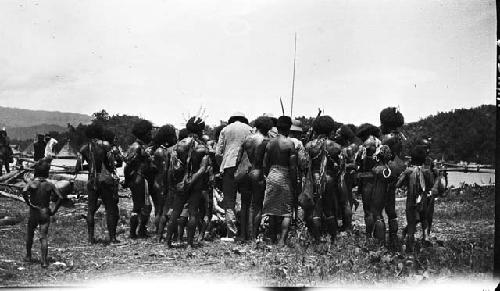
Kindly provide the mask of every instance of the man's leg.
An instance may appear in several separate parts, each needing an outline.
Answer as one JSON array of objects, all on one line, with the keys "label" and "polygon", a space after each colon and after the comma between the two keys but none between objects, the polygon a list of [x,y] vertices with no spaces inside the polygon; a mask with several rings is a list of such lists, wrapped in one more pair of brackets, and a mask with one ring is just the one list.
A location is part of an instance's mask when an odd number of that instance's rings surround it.
[{"label": "man's leg", "polygon": [[412,203],[408,203],[407,199],[406,212],[407,225],[406,230],[406,252],[413,252],[414,246],[414,236],[416,229],[416,210],[414,206]]},{"label": "man's leg", "polygon": [[277,217],[273,215],[271,215],[270,214],[269,219],[270,236],[272,243],[277,243],[278,235],[278,234],[280,231],[280,225]]},{"label": "man's leg", "polygon": [[184,233],[187,225],[188,219],[189,216],[185,216],[181,214],[177,221],[178,240],[178,242],[182,242],[184,239]]},{"label": "man's leg", "polygon": [[291,216],[286,216],[282,218],[281,223],[281,233],[278,245],[283,246],[285,245],[287,239],[289,228],[289,227],[291,220]]},{"label": "man's leg", "polygon": [[386,181],[382,180],[382,178],[377,178],[374,185],[373,191],[372,202],[370,206],[371,207],[371,211],[374,217],[375,222],[374,227],[374,236],[380,243],[385,243],[385,224],[384,219],[382,213],[384,209],[386,203],[387,185]]},{"label": "man's leg", "polygon": [[262,179],[256,181],[252,181],[252,188],[251,207],[250,216],[252,227],[251,229],[252,233],[252,239],[256,239],[259,233],[259,229],[262,217],[262,213],[263,203],[265,191],[265,181]]},{"label": "man's leg", "polygon": [[26,254],[25,261],[30,262],[32,261],[32,249],[34,234],[35,229],[37,225],[36,220],[36,216],[35,211],[39,211],[38,210],[32,209],[30,207],[30,214],[27,225],[26,247]]},{"label": "man's leg", "polygon": [[149,182],[150,195],[153,203],[155,216],[154,223],[155,229],[155,233],[159,232],[158,231],[159,223],[163,207],[164,202],[162,193],[162,189],[155,183],[151,182],[150,184]]},{"label": "man's leg", "polygon": [[139,218],[139,222],[138,237],[143,238],[147,238],[148,236],[147,231],[147,227],[152,210],[153,205],[152,207],[151,203],[150,198],[149,199],[151,193],[149,189],[149,181],[144,178],[144,196],[145,194],[144,200],[144,204],[141,210]]},{"label": "man's leg", "polygon": [[132,197],[133,203],[133,207],[130,219],[130,238],[137,239],[137,230],[139,223],[139,216],[144,206],[145,200],[145,180],[139,175],[134,175],[130,180],[130,186]]},{"label": "man's leg", "polygon": [[174,232],[177,225],[177,220],[178,220],[184,206],[185,202],[185,198],[182,193],[175,193],[174,199],[172,207],[172,213],[168,222],[167,226],[166,237],[167,244],[170,248],[171,246],[172,236]]},{"label": "man's leg", "polygon": [[396,209],[395,202],[395,184],[391,183],[389,186],[386,200],[385,211],[388,217],[389,244],[389,248],[394,250],[398,250],[400,248],[400,244],[398,236],[398,225]]},{"label": "man's leg", "polygon": [[119,217],[118,200],[118,195],[115,195],[114,191],[114,187],[110,185],[102,185],[101,196],[105,207],[106,213],[106,217],[107,227],[109,234],[109,242],[116,243],[120,242],[116,239],[116,233],[117,225]]},{"label": "man's leg", "polygon": [[250,230],[251,232],[250,223],[250,208],[252,196],[252,193],[249,185],[243,185],[240,187],[241,199],[240,226],[240,239],[244,241],[248,240],[250,237]]},{"label": "man's leg", "polygon": [[349,196],[352,196],[352,189],[349,188],[349,184],[347,180],[347,174],[342,174],[345,176],[341,180],[342,185],[338,192],[341,216],[342,220],[342,229],[349,232],[352,228],[352,198]]},{"label": "man's leg", "polygon": [[227,236],[232,238],[236,234],[235,219],[235,203],[236,199],[237,185],[234,176],[236,169],[236,167],[225,168],[223,174],[223,193],[224,197],[223,200],[224,208],[226,213],[225,216],[227,227]]},{"label": "man's leg", "polygon": [[40,210],[40,221],[39,219],[40,225],[40,232],[41,254],[41,264],[43,268],[49,267],[48,266],[48,242],[47,238],[48,234],[48,230],[50,222],[49,208],[45,208],[45,209]]},{"label": "man's leg", "polygon": [[372,179],[363,178],[359,186],[362,191],[362,197],[364,216],[366,230],[366,234],[367,238],[373,238],[374,225],[375,223],[374,216],[371,209],[373,185]]},{"label": "man's leg", "polygon": [[321,198],[317,199],[313,210],[312,211],[311,217],[310,224],[311,225],[310,232],[314,239],[315,243],[320,243],[321,235],[321,217],[323,210],[323,200],[324,199]]},{"label": "man's leg", "polygon": [[98,191],[97,187],[92,180],[89,180],[87,185],[88,193],[88,208],[86,220],[87,220],[88,232],[88,241],[91,245],[95,243],[95,234],[94,236],[95,228],[95,214],[99,207],[98,202]]},{"label": "man's leg", "polygon": [[202,197],[201,202],[199,208],[199,240],[201,241],[205,239],[205,234],[207,230],[211,220],[212,216],[212,204],[211,202],[213,198],[214,197],[210,195],[210,192],[214,190],[210,188],[209,190],[203,190],[202,193]]},{"label": "man's leg", "polygon": [[194,243],[194,237],[197,225],[197,222],[199,214],[198,212],[201,199],[202,195],[201,185],[195,185],[192,190],[188,201],[188,214],[187,235],[187,239],[188,245],[192,247]]},{"label": "man's leg", "polygon": [[40,233],[41,253],[41,264],[43,268],[49,267],[48,266],[48,240],[47,240],[49,224],[50,219],[49,219],[45,222],[40,224]]},{"label": "man's leg", "polygon": [[168,197],[164,197],[163,209],[160,216],[159,223],[157,231],[157,241],[160,242],[161,242],[163,234],[166,224],[169,219],[170,203],[168,203],[168,199],[165,199]]},{"label": "man's leg", "polygon": [[329,175],[327,177],[327,182],[325,192],[323,195],[323,212],[326,218],[327,230],[330,235],[331,242],[334,243],[337,233],[338,225],[336,213],[336,209],[338,209],[337,205],[338,205],[337,199],[338,191],[336,180]]}]

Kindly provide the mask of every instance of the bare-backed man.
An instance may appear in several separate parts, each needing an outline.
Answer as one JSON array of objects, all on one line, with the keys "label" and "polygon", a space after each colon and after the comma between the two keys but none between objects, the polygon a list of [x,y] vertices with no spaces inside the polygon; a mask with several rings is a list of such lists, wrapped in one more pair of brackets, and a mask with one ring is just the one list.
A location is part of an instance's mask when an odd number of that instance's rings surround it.
[{"label": "bare-backed man", "polygon": [[[126,186],[130,187],[133,203],[133,207],[130,219],[130,237],[134,239],[138,237],[147,237],[147,225],[151,211],[151,205],[149,205],[150,187],[152,179],[151,170],[151,158],[146,150],[147,144],[152,140],[152,123],[146,120],[141,120],[133,125],[132,134],[137,138],[130,146],[125,157],[126,165],[124,171]],[[155,208],[159,208],[157,197],[153,197],[153,201]],[[153,195],[157,193],[152,192]]]},{"label": "bare-backed man", "polygon": [[119,216],[118,209],[118,195],[115,180],[113,175],[115,170],[115,161],[112,154],[110,154],[111,148],[109,142],[102,142],[103,132],[102,127],[96,124],[91,124],[86,128],[85,133],[88,139],[87,143],[83,145],[78,154],[77,164],[75,168],[75,174],[84,168],[82,163],[87,162],[88,166],[88,180],[87,184],[88,202],[87,224],[88,228],[88,242],[92,244],[95,243],[94,231],[95,229],[95,214],[99,207],[98,200],[100,197],[104,204],[106,212],[106,221],[111,242],[116,242],[116,229]]},{"label": "bare-backed man", "polygon": [[271,118],[265,116],[261,116],[254,121],[254,126],[257,131],[246,138],[239,152],[237,165],[241,162],[242,158],[245,154],[249,161],[248,178],[250,183],[251,193],[250,199],[242,199],[241,212],[240,211],[241,223],[241,236],[245,241],[247,238],[247,234],[254,239],[257,237],[261,219],[265,188],[265,182],[263,172],[263,163],[265,151],[269,139],[268,132],[273,126],[273,122]]},{"label": "bare-backed man", "polygon": [[331,237],[332,244],[336,237],[338,227],[337,222],[336,209],[339,209],[339,197],[338,178],[340,174],[340,162],[341,146],[328,138],[334,129],[335,124],[333,119],[329,116],[318,116],[313,123],[313,128],[316,138],[306,145],[306,150],[311,160],[311,168],[314,185],[315,203],[314,209],[305,210],[306,222],[316,242],[320,241],[321,218],[324,216],[326,223],[328,232]]},{"label": "bare-backed man", "polygon": [[277,127],[278,135],[267,143],[264,159],[264,174],[266,177],[266,186],[263,209],[263,215],[269,216],[270,220],[271,236],[272,240],[276,242],[278,232],[280,232],[278,244],[285,245],[293,210],[293,205],[295,190],[297,179],[297,155],[293,141],[288,136],[292,122],[290,117],[286,116],[282,116],[278,118]]},{"label": "bare-backed man", "polygon": [[[200,117],[193,117],[188,120],[186,126],[188,133],[188,137],[179,141],[172,151],[171,160],[171,166],[169,169],[169,180],[176,185],[171,216],[168,223],[166,236],[167,246],[171,245],[172,236],[176,227],[178,219],[182,211],[185,204],[188,203],[188,246],[193,246],[195,230],[197,225],[199,206],[202,197],[202,193],[207,187],[208,172],[210,159],[208,155],[209,151],[204,141],[200,138],[205,127],[205,123]],[[161,241],[162,229],[160,229],[158,234]]]}]

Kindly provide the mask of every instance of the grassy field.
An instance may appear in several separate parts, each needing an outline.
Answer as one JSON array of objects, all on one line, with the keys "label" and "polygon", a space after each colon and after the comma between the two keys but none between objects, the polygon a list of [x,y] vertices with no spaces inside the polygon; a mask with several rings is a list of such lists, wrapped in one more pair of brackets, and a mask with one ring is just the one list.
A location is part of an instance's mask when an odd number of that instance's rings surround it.
[{"label": "grassy field", "polygon": [[[117,245],[87,245],[86,240],[85,203],[77,203],[73,209],[63,208],[55,216],[49,232],[49,253],[52,263],[48,269],[42,269],[39,263],[24,263],[25,245],[24,240],[27,209],[24,203],[0,197],[0,216],[11,216],[19,218],[19,223],[0,227],[0,286],[42,286],[81,285],[98,280],[116,280],[120,278],[162,278],[176,276],[190,276],[194,274],[194,278],[229,279],[256,285],[287,286],[327,286],[348,284],[378,286],[386,284],[401,283],[413,285],[465,277],[472,280],[487,280],[491,278],[493,261],[494,221],[494,187],[465,189],[464,194],[453,194],[437,201],[433,231],[429,243],[421,244],[418,252],[413,255],[402,253],[393,253],[365,239],[361,206],[355,214],[355,231],[351,234],[341,234],[334,246],[326,243],[317,246],[311,245],[305,229],[300,225],[292,231],[288,247],[280,248],[264,243],[237,244],[215,240],[189,251],[182,244],[170,249],[152,239],[140,240],[128,240],[128,217],[131,206],[131,199],[120,199],[119,239],[121,243]],[[405,225],[404,210],[404,201],[397,201],[400,229]],[[98,212],[96,233],[101,240],[105,233],[101,225],[103,211]],[[40,258],[39,242],[35,240],[33,257]]]}]

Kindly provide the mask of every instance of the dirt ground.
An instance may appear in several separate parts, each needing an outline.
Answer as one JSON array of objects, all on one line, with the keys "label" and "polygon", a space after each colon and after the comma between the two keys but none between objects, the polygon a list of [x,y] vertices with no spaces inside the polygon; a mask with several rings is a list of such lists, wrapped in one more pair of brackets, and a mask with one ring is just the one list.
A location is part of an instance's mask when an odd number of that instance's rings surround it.
[{"label": "dirt ground", "polygon": [[[23,263],[25,252],[25,233],[27,206],[21,202],[0,197],[0,216],[17,217],[17,224],[0,226],[0,286],[81,286],[99,280],[119,280],[123,278],[168,278],[178,276],[219,280],[234,280],[260,286],[334,286],[346,284],[378,286],[385,284],[401,283],[415,285],[427,282],[438,282],[455,278],[466,278],[470,280],[490,280],[493,264],[494,218],[494,187],[466,189],[462,192],[437,200],[432,234],[428,242],[419,244],[419,249],[414,255],[390,252],[385,248],[365,239],[361,205],[355,213],[353,234],[342,233],[334,245],[326,243],[316,246],[311,244],[306,229],[300,225],[292,230],[288,247],[280,248],[263,242],[242,244],[215,240],[188,251],[185,244],[178,244],[171,250],[162,243],[155,242],[153,238],[133,240],[128,238],[128,219],[131,206],[131,199],[120,199],[119,244],[115,245],[98,244],[89,246],[86,241],[85,203],[77,203],[74,208],[61,208],[52,221],[49,232],[49,256],[52,263],[48,269],[42,269],[39,263]],[[400,230],[405,224],[404,200],[398,198],[397,207]],[[102,226],[103,212],[102,208],[98,213],[96,224],[96,235],[101,240],[105,237]],[[34,258],[38,259],[40,255],[39,243],[36,239],[32,250]]]}]

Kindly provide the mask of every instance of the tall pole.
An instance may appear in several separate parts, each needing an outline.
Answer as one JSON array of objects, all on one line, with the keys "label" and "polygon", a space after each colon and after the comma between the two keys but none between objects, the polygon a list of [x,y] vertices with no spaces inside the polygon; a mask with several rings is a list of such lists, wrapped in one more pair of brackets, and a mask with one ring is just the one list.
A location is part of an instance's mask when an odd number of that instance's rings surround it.
[{"label": "tall pole", "polygon": [[[497,187],[495,187],[495,225],[494,248],[494,259],[493,274],[496,279],[500,278],[500,189]],[[500,119],[500,30],[499,23],[497,23],[497,41],[496,45],[497,55],[496,78],[496,117],[497,123]],[[496,159],[495,167],[500,164],[500,159],[499,150],[497,146],[496,151],[495,159]],[[500,12],[500,1],[497,0],[496,2],[497,16],[498,16]],[[496,133],[497,145],[500,132],[500,128],[497,124],[496,129]],[[495,176],[497,182],[500,177],[500,173],[497,171],[495,171]]]},{"label": "tall pole", "polygon": [[290,116],[291,117],[293,117],[293,112],[294,94],[295,75],[296,67],[296,56],[297,38],[297,33],[295,33],[294,50],[293,70],[292,86],[291,97],[291,106],[290,111],[291,109]]}]

